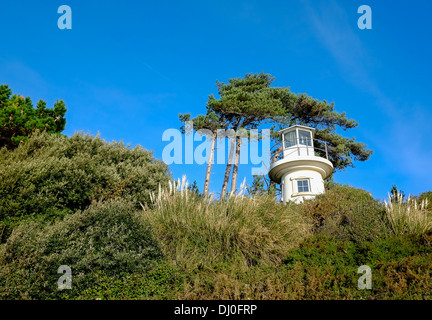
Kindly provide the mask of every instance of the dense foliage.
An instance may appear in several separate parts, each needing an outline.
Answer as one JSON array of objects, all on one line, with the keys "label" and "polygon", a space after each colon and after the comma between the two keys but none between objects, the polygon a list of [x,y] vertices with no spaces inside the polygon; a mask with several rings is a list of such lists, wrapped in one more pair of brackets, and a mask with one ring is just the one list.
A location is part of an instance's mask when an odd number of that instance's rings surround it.
[{"label": "dense foliage", "polygon": [[[363,190],[344,186],[335,186],[325,194],[299,205],[275,203],[273,198],[267,195],[249,197],[236,195],[221,201],[208,200],[190,189],[185,183],[179,183],[150,194],[151,202],[138,211],[132,202],[119,199],[92,204],[87,210],[77,212],[53,223],[25,222],[15,229],[5,244],[0,246],[0,299],[43,299],[50,298],[73,299],[399,299],[432,299],[432,232],[414,233],[395,234],[391,222],[390,209]],[[57,291],[57,267],[64,264],[70,265],[73,271],[72,290]],[[372,268],[372,289],[360,290],[356,284],[360,276],[358,269],[362,264]],[[431,222],[432,214],[424,210],[422,220],[402,220],[406,225]],[[404,202],[405,210],[409,204]]]},{"label": "dense foliage", "polygon": [[313,219],[314,227],[316,233],[334,237],[341,240],[347,240],[355,242],[372,241],[387,236],[389,231],[386,225],[385,212],[385,207],[383,203],[375,199],[365,190],[354,188],[347,186],[336,185],[329,190],[312,201],[306,201],[302,206],[303,213]]},{"label": "dense foliage", "polygon": [[59,133],[64,130],[66,122],[65,116],[66,110],[65,104],[62,100],[58,100],[52,108],[46,108],[46,101],[40,100],[37,104],[35,109],[32,102],[29,97],[25,98],[15,94],[12,95],[12,90],[6,85],[0,85],[0,148],[5,147],[12,149],[17,147],[20,143],[24,141],[36,130],[44,130],[49,133]]},{"label": "dense foliage", "polygon": [[154,237],[147,222],[137,217],[132,204],[117,200],[93,204],[87,209],[68,216],[63,220],[47,225],[35,222],[28,222],[15,229],[13,234],[2,249],[0,257],[0,285],[1,295],[11,298],[50,298],[58,296],[57,279],[61,276],[56,272],[61,265],[68,265],[73,271],[74,293],[88,290],[94,286],[97,276],[103,275],[115,279],[124,274],[135,273],[144,273],[154,268],[162,260],[162,253],[158,241]]},{"label": "dense foliage", "polygon": [[138,147],[129,148],[122,143],[113,142],[108,143],[98,137],[81,134],[76,134],[69,138],[65,137],[36,132],[28,141],[11,151],[4,148],[0,150],[0,233],[4,237],[10,233],[10,228],[18,221],[25,219],[53,218],[85,209],[94,200],[106,200],[114,198],[121,198],[132,201],[136,208],[140,208],[140,203],[145,204],[149,201],[149,192],[157,190],[159,184],[166,185],[170,178],[167,166],[161,161],[154,159],[151,152]]}]

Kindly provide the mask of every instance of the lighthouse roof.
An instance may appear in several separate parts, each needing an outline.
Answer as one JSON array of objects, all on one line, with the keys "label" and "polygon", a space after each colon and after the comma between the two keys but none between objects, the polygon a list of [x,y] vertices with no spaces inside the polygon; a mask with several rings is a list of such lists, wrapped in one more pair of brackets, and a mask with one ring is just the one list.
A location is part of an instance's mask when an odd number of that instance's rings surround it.
[{"label": "lighthouse roof", "polygon": [[301,125],[294,125],[287,128],[282,129],[278,131],[279,134],[283,134],[285,132],[290,131],[296,128],[308,130],[313,132],[311,133],[314,134],[316,130],[315,128],[305,126]]}]

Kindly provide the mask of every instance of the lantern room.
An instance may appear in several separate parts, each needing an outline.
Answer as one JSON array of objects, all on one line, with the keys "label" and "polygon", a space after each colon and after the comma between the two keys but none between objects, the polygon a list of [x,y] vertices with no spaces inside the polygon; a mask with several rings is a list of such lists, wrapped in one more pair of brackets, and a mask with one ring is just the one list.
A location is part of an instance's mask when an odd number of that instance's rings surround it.
[{"label": "lantern room", "polygon": [[[291,201],[298,203],[306,199],[311,199],[319,194],[324,193],[324,180],[333,173],[333,165],[328,159],[328,152],[326,143],[322,141],[323,148],[318,148],[314,146],[314,140],[315,129],[313,128],[299,125],[295,125],[279,131],[282,143],[282,158],[272,163],[269,172],[269,176],[271,180],[281,185],[282,195],[282,200],[284,203]],[[325,158],[321,156],[325,154]]]}]

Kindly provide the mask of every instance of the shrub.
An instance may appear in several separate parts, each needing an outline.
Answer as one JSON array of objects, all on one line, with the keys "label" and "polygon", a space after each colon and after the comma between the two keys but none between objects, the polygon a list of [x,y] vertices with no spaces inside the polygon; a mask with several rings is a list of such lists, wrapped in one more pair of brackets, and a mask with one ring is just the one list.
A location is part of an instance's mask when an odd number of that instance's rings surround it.
[{"label": "shrub", "polygon": [[103,272],[97,272],[94,276],[93,285],[80,292],[75,296],[71,295],[66,292],[62,297],[64,299],[81,299],[90,300],[99,299],[103,300],[108,299],[120,299],[124,300],[137,299],[146,299],[168,300],[176,299],[182,292],[183,288],[184,274],[179,272],[179,269],[166,263],[160,263],[154,268],[145,273],[134,273],[125,275],[121,278],[117,276],[108,275]]},{"label": "shrub", "polygon": [[149,193],[157,189],[159,184],[166,185],[170,178],[167,167],[163,162],[154,159],[151,152],[145,150],[138,146],[131,149],[118,142],[107,143],[99,138],[88,135],[76,134],[69,138],[61,136],[56,136],[45,133],[36,133],[28,141],[12,151],[8,151],[4,148],[0,150],[0,220],[9,229],[4,232],[3,240],[8,235],[15,224],[25,218],[37,219],[46,217],[51,218],[60,217],[65,214],[85,209],[93,200],[102,200],[120,198],[133,202],[138,209],[140,203],[145,203],[149,201]]},{"label": "shrub", "polygon": [[[275,265],[257,264],[246,269],[236,268],[232,265],[228,266],[221,270],[210,270],[206,269],[198,270],[187,276],[184,293],[180,298],[187,299],[285,299],[305,299],[309,300],[338,299],[432,299],[432,247],[421,238],[409,237],[393,237],[360,243],[338,240],[334,238],[321,235],[316,235],[305,239],[297,247],[290,250],[281,264]],[[359,290],[357,282],[361,274],[357,273],[360,265],[367,265],[371,267],[372,273],[372,290]]]},{"label": "shrub", "polygon": [[327,192],[316,197],[316,199],[306,201],[301,205],[303,214],[313,219],[316,232],[329,236],[333,236],[339,239],[349,240],[357,242],[370,241],[387,235],[389,231],[386,224],[384,205],[375,199],[366,191],[348,186],[336,186],[331,188]]},{"label": "shrub", "polygon": [[[356,244],[352,242],[337,240],[333,238],[319,235],[305,240],[299,247],[292,250],[284,261],[287,275],[297,275],[297,280],[295,284],[291,283],[292,288],[304,288],[298,298],[307,299],[432,299],[432,247],[420,238],[403,236],[385,238]],[[372,272],[372,290],[358,290],[357,281],[360,276],[357,272],[360,265],[368,265]]]},{"label": "shrub", "polygon": [[60,276],[57,271],[61,265],[66,265],[72,268],[73,282],[73,289],[72,293],[67,290],[66,295],[75,295],[96,285],[99,273],[118,280],[125,276],[135,273],[141,273],[145,274],[163,261],[163,256],[158,242],[153,236],[149,225],[140,215],[136,214],[132,204],[118,200],[105,203],[95,203],[87,209],[68,216],[63,220],[48,224],[33,222],[25,222],[15,229],[0,251],[0,298],[36,299],[55,298],[62,294],[57,291],[57,281]]},{"label": "shrub", "polygon": [[[188,299],[302,299],[314,300],[331,299],[432,299],[432,247],[421,238],[411,237],[392,237],[359,243],[344,241],[321,235],[316,235],[305,239],[297,247],[290,250],[281,264],[277,265],[258,264],[245,269],[228,265],[223,269],[215,270],[203,269],[188,273],[184,294],[179,298]],[[357,269],[362,265],[368,265],[372,271],[372,290],[359,290],[357,282],[360,276]]]}]

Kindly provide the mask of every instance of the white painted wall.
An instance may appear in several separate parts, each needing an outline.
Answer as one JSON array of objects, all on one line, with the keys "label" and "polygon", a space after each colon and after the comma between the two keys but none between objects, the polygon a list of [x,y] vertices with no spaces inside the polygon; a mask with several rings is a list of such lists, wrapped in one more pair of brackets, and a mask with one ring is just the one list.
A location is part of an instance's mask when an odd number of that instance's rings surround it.
[{"label": "white painted wall", "polygon": [[283,159],[293,159],[299,157],[310,157],[315,156],[314,147],[312,146],[301,145],[297,145],[287,148],[286,147],[283,151]]},{"label": "white painted wall", "polygon": [[[312,199],[317,195],[325,192],[324,185],[324,181],[321,174],[317,171],[313,170],[305,169],[287,173],[282,177],[282,199],[284,202],[293,201],[297,203],[301,202],[305,199]],[[303,179],[309,179],[311,189],[309,193],[299,193],[297,189],[297,180],[301,180]]]}]

